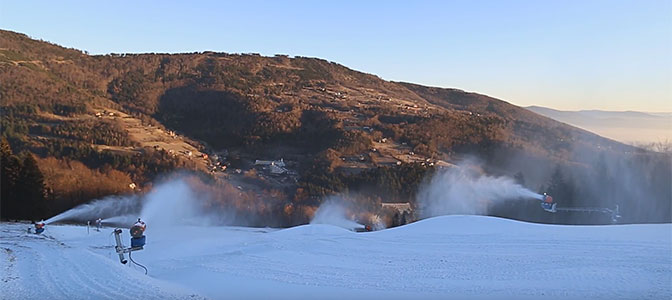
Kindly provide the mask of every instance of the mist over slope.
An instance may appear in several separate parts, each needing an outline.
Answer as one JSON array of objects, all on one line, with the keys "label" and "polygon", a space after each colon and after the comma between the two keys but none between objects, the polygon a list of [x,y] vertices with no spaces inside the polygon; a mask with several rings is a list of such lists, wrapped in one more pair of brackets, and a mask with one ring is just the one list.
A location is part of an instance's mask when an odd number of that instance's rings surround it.
[{"label": "mist over slope", "polygon": [[618,112],[614,111],[587,110],[573,111],[565,111],[535,106],[530,106],[525,108],[527,109],[556,120],[591,131],[606,137],[626,143],[646,143],[667,142],[672,141],[672,113],[652,113],[629,111]]},{"label": "mist over slope", "polygon": [[[82,203],[112,195],[141,194],[150,191],[155,183],[176,170],[185,170],[199,178],[198,185],[212,193],[212,203],[232,205],[245,219],[285,226],[308,223],[321,202],[336,193],[372,218],[379,217],[389,225],[399,225],[403,219],[398,211],[382,208],[381,202],[406,203],[415,208],[423,183],[431,180],[440,169],[473,159],[481,175],[515,178],[516,183],[534,192],[551,192],[564,207],[622,207],[625,222],[670,222],[670,157],[629,146],[542,116],[495,98],[470,92],[388,81],[318,58],[206,52],[174,54],[128,54],[90,55],[8,31],[0,31],[1,132],[8,142],[2,153],[7,162],[25,161],[34,156],[45,183],[33,204],[44,211],[27,215],[11,205],[1,211],[18,211],[12,218],[49,217]],[[485,213],[540,222],[571,223],[606,223],[601,217],[579,214],[547,215],[534,203],[519,202],[491,204]],[[40,188],[39,176],[34,176],[35,187]],[[18,167],[2,174],[20,173]]]}]

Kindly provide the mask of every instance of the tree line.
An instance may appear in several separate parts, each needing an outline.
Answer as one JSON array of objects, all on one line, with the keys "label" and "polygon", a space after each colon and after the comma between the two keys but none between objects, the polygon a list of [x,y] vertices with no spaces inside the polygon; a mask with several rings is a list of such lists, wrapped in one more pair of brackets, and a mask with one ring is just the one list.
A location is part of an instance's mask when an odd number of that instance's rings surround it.
[{"label": "tree line", "polygon": [[3,137],[0,141],[0,174],[1,178],[0,195],[0,215],[2,219],[27,219],[46,218],[49,211],[49,205],[48,201],[49,193],[44,182],[44,177],[38,166],[37,162],[31,153],[25,152],[15,155],[6,139]]}]

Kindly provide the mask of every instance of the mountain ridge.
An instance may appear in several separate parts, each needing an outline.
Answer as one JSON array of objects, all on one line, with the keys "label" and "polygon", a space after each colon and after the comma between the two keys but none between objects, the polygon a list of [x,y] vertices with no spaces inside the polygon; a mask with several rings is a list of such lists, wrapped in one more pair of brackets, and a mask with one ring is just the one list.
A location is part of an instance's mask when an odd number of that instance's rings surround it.
[{"label": "mountain ridge", "polygon": [[[657,155],[553,120],[498,99],[470,92],[382,80],[377,76],[353,70],[339,64],[316,58],[206,52],[174,54],[124,54],[92,55],[29,38],[25,35],[7,31],[0,31],[0,96],[2,100],[2,134],[16,152],[30,152],[42,159],[53,157],[65,164],[69,161],[78,161],[95,171],[116,170],[126,175],[144,191],[158,178],[177,169],[186,169],[220,185],[227,194],[238,193],[262,207],[271,207],[266,213],[287,215],[282,224],[304,222],[308,210],[329,195],[351,191],[366,194],[357,204],[369,206],[381,201],[412,202],[422,180],[432,172],[434,165],[456,164],[470,156],[483,161],[485,172],[509,176],[520,173],[526,177],[528,186],[536,189],[546,185],[555,168],[577,177],[589,176],[599,156],[640,158]],[[256,160],[273,160],[282,158],[287,162],[287,172],[279,177],[254,164]],[[72,198],[79,191],[51,185],[57,202]],[[73,202],[81,202],[106,195],[93,191]],[[114,193],[137,193],[135,189],[114,191]]]}]

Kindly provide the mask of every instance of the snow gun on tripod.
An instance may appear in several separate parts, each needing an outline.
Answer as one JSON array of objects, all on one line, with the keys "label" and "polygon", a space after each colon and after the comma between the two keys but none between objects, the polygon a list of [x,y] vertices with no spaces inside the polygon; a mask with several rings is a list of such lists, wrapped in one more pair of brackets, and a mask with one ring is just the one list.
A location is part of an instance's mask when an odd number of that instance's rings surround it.
[{"label": "snow gun on tripod", "polygon": [[621,216],[620,212],[619,205],[616,205],[614,209],[597,207],[557,207],[557,203],[553,201],[553,198],[545,193],[538,199],[542,201],[541,206],[545,211],[553,213],[560,212],[568,212],[591,213],[600,213],[605,214],[611,217],[611,223],[614,224],[618,223]]},{"label": "snow gun on tripod", "polygon": [[552,197],[551,196],[544,193],[541,198],[540,200],[542,201],[541,206],[545,211],[553,213],[557,212],[557,203],[554,202]]},{"label": "snow gun on tripod", "polygon": [[124,255],[125,253],[129,253],[129,259],[132,251],[136,251],[143,250],[145,245],[146,237],[144,236],[144,232],[146,228],[146,225],[139,217],[138,220],[130,229],[131,239],[131,246],[127,248],[123,245],[121,238],[122,229],[118,228],[114,230],[115,237],[116,243],[115,250],[119,257],[121,263],[126,265],[127,261]]}]

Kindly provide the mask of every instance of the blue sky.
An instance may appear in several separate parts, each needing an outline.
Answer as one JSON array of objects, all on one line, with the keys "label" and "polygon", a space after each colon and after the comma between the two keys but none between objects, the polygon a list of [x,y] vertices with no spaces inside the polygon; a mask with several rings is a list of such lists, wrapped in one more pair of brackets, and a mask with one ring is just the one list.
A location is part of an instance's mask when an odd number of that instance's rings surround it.
[{"label": "blue sky", "polygon": [[155,1],[0,1],[0,28],[26,33],[30,36],[92,53],[217,51],[233,53],[255,52],[264,55],[283,54],[319,57],[390,80],[411,82],[434,86],[457,88],[482,93],[520,105],[537,105],[570,110],[583,109],[672,111],[672,1],[341,1]]}]

